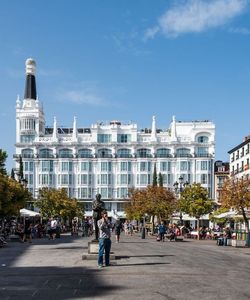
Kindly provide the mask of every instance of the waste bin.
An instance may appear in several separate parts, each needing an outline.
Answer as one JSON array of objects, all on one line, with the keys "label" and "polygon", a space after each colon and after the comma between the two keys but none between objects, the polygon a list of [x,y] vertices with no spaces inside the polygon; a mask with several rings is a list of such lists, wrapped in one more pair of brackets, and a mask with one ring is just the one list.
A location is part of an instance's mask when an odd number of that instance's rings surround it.
[{"label": "waste bin", "polygon": [[224,244],[224,239],[222,238],[218,238],[217,241],[217,245],[219,246],[223,246]]}]

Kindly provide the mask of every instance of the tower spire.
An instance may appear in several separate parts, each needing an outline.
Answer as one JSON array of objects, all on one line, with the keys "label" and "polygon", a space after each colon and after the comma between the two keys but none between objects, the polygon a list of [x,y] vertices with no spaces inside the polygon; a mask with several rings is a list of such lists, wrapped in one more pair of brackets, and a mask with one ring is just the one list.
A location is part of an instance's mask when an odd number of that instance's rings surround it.
[{"label": "tower spire", "polygon": [[171,141],[177,141],[177,137],[176,126],[176,121],[175,116],[172,117],[171,132]]},{"label": "tower spire", "polygon": [[25,88],[24,99],[31,99],[35,100],[37,99],[36,86],[35,71],[36,73],[36,63],[34,59],[30,58],[29,57],[26,61],[26,83]]},{"label": "tower spire", "polygon": [[76,121],[76,117],[74,117],[73,126],[73,131],[72,136],[73,142],[77,142],[77,130]]},{"label": "tower spire", "polygon": [[155,116],[152,117],[152,121],[151,136],[151,140],[152,142],[156,142],[157,141],[156,130],[156,120]]},{"label": "tower spire", "polygon": [[58,140],[57,131],[57,122],[56,117],[54,117],[53,130],[52,140],[55,142],[59,141]]}]

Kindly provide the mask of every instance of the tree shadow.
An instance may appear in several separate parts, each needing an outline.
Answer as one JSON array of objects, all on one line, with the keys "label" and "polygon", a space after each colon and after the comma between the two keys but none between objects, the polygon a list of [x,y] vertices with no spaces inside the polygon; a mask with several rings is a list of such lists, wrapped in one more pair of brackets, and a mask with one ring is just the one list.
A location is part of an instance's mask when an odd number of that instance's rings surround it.
[{"label": "tree shadow", "polygon": [[32,298],[39,299],[71,299],[97,297],[103,295],[111,295],[115,290],[119,290],[123,288],[122,286],[117,286],[109,284],[105,284],[99,275],[100,270],[95,270],[84,267],[63,268],[57,267],[6,267],[0,269],[0,299],[4,300],[7,299],[28,299]]}]

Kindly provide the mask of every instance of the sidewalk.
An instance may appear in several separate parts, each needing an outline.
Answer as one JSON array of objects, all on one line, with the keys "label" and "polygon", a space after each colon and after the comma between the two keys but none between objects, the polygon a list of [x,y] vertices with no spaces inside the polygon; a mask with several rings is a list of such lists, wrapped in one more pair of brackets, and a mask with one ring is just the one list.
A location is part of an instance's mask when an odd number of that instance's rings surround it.
[{"label": "sidewalk", "polygon": [[34,240],[32,244],[23,244],[15,242],[10,242],[8,248],[0,249],[0,299],[105,299],[174,299],[178,300],[213,299],[237,299],[244,300],[250,298],[250,289],[249,285],[250,273],[250,248],[238,249],[230,247],[217,247],[215,241],[199,241],[189,240],[182,242],[156,242],[155,237],[148,237],[144,240],[138,235],[130,237],[122,234],[120,243],[112,242],[112,250],[119,259],[112,261],[113,265],[99,270],[95,261],[81,259],[82,254],[87,251],[87,243],[92,239],[84,238],[73,238],[69,236],[64,236],[60,239],[54,241],[42,240]]}]

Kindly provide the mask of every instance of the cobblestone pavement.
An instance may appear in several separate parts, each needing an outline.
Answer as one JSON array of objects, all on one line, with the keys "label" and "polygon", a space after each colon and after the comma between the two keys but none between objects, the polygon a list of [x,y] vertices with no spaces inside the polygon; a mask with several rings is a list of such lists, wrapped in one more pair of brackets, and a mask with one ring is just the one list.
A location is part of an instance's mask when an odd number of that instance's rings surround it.
[{"label": "cobblestone pavement", "polygon": [[179,300],[211,299],[244,300],[250,299],[250,248],[218,247],[215,241],[203,241],[187,240],[183,242],[157,242],[153,236],[142,239],[137,235],[130,237],[121,236],[121,242],[118,244],[113,241],[112,250],[118,258],[112,262],[112,266],[98,269],[96,260],[82,260],[82,254],[87,252],[87,244],[90,239],[81,237],[76,238],[66,235],[54,241],[50,241],[46,239],[34,240],[32,244],[24,244],[17,242],[9,242],[8,247],[0,249],[0,300],[15,299],[115,299],[160,299]]}]

